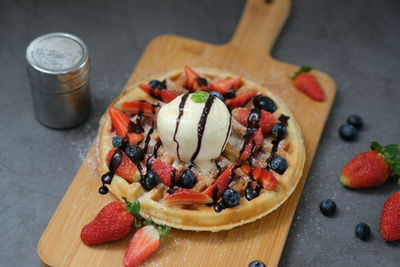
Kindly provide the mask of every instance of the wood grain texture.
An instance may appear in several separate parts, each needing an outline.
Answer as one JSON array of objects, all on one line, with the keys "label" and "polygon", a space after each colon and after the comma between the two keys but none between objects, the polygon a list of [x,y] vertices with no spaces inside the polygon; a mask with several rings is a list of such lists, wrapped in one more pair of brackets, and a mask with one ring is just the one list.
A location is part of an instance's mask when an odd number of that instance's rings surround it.
[{"label": "wood grain texture", "polygon": [[[269,52],[287,17],[290,6],[289,0],[276,0],[271,5],[262,0],[248,0],[237,30],[230,42],[221,46],[216,46],[197,41],[170,35],[160,36],[150,42],[126,85],[126,89],[146,78],[181,68],[186,64],[195,67],[210,67],[233,73],[254,81],[271,90],[285,101],[291,109],[302,130],[306,149],[306,159],[304,173],[296,190],[290,198],[277,210],[260,220],[231,230],[214,233],[173,230],[162,242],[160,249],[145,262],[142,266],[246,266],[251,260],[260,259],[269,266],[277,266],[308,172],[335,95],[335,84],[329,76],[321,72],[313,71],[326,93],[326,100],[321,103],[312,100],[294,88],[288,77],[299,67],[277,61],[270,56]],[[94,148],[92,148],[81,166],[44,232],[38,244],[38,254],[43,266],[121,266],[128,239],[95,247],[87,247],[79,240],[80,229],[91,220],[102,206],[114,199],[111,195],[102,196],[96,193],[101,181],[95,167]]]}]

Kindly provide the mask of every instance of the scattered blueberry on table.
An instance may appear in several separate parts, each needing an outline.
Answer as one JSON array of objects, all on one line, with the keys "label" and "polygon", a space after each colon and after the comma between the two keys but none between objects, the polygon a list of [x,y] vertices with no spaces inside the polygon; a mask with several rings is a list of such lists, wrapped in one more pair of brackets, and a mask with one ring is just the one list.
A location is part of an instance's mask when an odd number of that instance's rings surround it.
[{"label": "scattered blueberry on table", "polygon": [[320,208],[321,213],[326,216],[331,216],[335,213],[336,209],[336,203],[331,199],[326,199],[322,201],[319,206]]},{"label": "scattered blueberry on table", "polygon": [[250,263],[248,266],[249,267],[266,267],[266,266],[262,261],[256,260],[251,262]]},{"label": "scattered blueberry on table", "polygon": [[364,241],[367,240],[371,233],[370,227],[366,224],[364,223],[360,223],[355,226],[355,236],[360,239]]},{"label": "scattered blueberry on table", "polygon": [[342,139],[347,141],[351,141],[352,140],[357,136],[358,132],[357,128],[352,125],[346,124],[344,125],[342,125],[339,129],[339,134]]},{"label": "scattered blueberry on table", "polygon": [[347,123],[350,125],[352,125],[358,129],[360,129],[363,125],[364,124],[363,120],[360,116],[356,115],[352,115],[347,118]]}]

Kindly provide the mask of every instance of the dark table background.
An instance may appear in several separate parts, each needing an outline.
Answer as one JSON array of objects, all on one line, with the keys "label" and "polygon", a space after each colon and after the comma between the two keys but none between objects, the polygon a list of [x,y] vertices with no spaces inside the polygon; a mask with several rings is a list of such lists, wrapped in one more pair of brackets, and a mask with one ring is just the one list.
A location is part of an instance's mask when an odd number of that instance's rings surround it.
[{"label": "dark table background", "polygon": [[[228,42],[235,28],[244,5],[244,0],[230,1],[154,1],[105,1],[8,1],[0,0],[0,128],[0,245],[0,266],[38,266],[36,250],[37,241],[79,167],[95,136],[99,118],[113,98],[119,94],[147,43],[158,34],[172,33],[216,44]],[[345,189],[338,182],[338,177],[344,164],[357,153],[368,149],[370,140],[377,140],[384,144],[400,143],[400,91],[400,0],[335,0],[294,0],[290,17],[272,52],[275,58],[289,63],[310,65],[331,75],[337,83],[337,96],[297,210],[281,260],[281,266],[400,266],[400,242],[390,244],[383,241],[379,234],[379,218],[382,205],[387,197],[400,189],[392,180],[378,188],[358,191]],[[62,131],[52,130],[42,126],[34,118],[24,59],[26,47],[31,40],[42,34],[56,31],[68,32],[80,36],[88,45],[92,62],[92,112],[88,121],[75,129]],[[340,140],[336,130],[345,122],[347,115],[360,114],[367,122],[356,141],[349,143]],[[318,203],[325,198],[334,198],[338,206],[337,215],[332,218],[323,217],[318,210]],[[354,237],[354,226],[360,222],[369,223],[373,234],[371,240],[363,242]]]}]

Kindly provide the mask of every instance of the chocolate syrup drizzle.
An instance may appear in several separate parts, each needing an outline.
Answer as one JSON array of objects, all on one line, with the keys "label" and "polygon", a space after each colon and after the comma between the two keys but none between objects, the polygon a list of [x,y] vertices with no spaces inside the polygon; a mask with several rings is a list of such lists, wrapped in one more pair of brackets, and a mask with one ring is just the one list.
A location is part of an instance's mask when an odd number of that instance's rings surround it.
[{"label": "chocolate syrup drizzle", "polygon": [[232,119],[230,114],[229,121],[229,125],[227,131],[225,140],[223,145],[221,149],[221,153],[222,153],[228,140],[231,126]]},{"label": "chocolate syrup drizzle", "polygon": [[[253,108],[250,113],[247,121],[248,127],[247,125],[246,133],[244,136],[244,142],[239,154],[241,155],[245,149],[247,145],[251,139],[253,135],[259,127],[259,123],[261,116],[261,112],[259,109]],[[253,154],[253,150],[255,150],[255,142],[253,142],[252,152],[251,155]]]},{"label": "chocolate syrup drizzle", "polygon": [[147,152],[149,143],[151,139],[151,134],[153,133],[154,129],[154,122],[153,120],[152,125],[147,134],[145,140],[145,144],[143,150],[144,154],[148,153]]},{"label": "chocolate syrup drizzle", "polygon": [[179,105],[179,114],[176,120],[176,124],[175,131],[173,136],[173,140],[177,145],[176,149],[177,153],[178,159],[181,160],[180,158],[179,149],[179,144],[176,139],[176,135],[178,131],[180,123],[181,118],[183,115],[184,111],[184,107],[186,103],[187,97],[188,99],[189,94],[186,94],[182,96],[181,101]]},{"label": "chocolate syrup drizzle", "polygon": [[191,161],[194,161],[198,155],[201,148],[203,134],[204,134],[205,127],[209,113],[210,111],[215,98],[215,96],[209,95],[199,121],[198,124],[197,132],[198,134],[198,141],[196,149],[191,158]]},{"label": "chocolate syrup drizzle", "polygon": [[[270,169],[269,164],[272,159],[273,158],[274,158],[278,150],[279,145],[280,141],[284,138],[278,138],[276,139],[271,141],[272,145],[273,145],[270,156],[268,158],[266,162],[267,164],[266,169]],[[280,122],[286,126],[287,126],[287,122],[290,118],[291,117],[282,114],[278,119]]]}]

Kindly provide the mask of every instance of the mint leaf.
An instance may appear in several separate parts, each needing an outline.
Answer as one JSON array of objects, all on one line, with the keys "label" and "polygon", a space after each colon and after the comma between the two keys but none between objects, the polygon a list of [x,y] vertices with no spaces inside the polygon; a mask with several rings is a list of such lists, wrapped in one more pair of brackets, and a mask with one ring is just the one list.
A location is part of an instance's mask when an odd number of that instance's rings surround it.
[{"label": "mint leaf", "polygon": [[382,151],[382,146],[378,143],[376,141],[372,141],[370,147],[371,149],[377,151],[379,153],[383,152]]},{"label": "mint leaf", "polygon": [[202,91],[197,91],[193,94],[192,94],[191,98],[193,102],[198,103],[202,103],[206,102],[209,96],[210,95],[206,92]]}]

